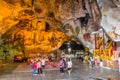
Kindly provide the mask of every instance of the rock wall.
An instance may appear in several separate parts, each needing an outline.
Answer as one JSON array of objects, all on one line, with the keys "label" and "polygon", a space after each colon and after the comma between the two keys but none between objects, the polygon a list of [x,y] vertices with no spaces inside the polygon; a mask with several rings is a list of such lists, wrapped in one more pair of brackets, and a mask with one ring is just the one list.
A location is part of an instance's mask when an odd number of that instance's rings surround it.
[{"label": "rock wall", "polygon": [[[49,26],[50,27],[56,27],[61,29],[61,32],[63,32],[67,34],[69,36],[79,40],[85,45],[93,49],[93,42],[86,41],[83,39],[86,34],[96,31],[98,31],[100,27],[99,25],[101,25],[106,32],[113,40],[117,39],[118,41],[120,35],[119,32],[115,31],[119,28],[114,26],[119,23],[120,19],[120,15],[119,17],[120,11],[119,5],[120,1],[116,0],[73,0],[0,0],[0,32],[3,40],[4,39],[9,39],[13,40],[13,35],[10,34],[12,33],[16,33],[14,32],[19,31],[24,28],[28,29],[27,25],[28,26],[31,27],[35,27],[38,21],[42,21],[46,22]],[[39,29],[40,26],[36,28]]]},{"label": "rock wall", "polygon": [[120,35],[117,31],[120,29],[118,28],[120,25],[120,15],[119,17],[120,13],[120,9],[119,4],[120,6],[120,1],[116,0],[110,0],[112,1],[105,0],[103,1],[102,2],[102,6],[101,10],[102,16],[101,25],[105,30],[106,32],[110,37],[113,41],[120,41]]}]

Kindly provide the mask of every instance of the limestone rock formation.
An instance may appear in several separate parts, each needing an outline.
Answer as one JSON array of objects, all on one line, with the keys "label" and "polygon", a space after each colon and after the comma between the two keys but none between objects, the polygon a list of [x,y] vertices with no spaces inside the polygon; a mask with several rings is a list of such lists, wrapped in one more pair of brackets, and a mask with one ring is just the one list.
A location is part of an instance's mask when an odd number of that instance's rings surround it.
[{"label": "limestone rock formation", "polygon": [[[50,45],[52,45],[48,42],[53,38],[47,39],[48,37],[44,38],[47,40],[43,42],[41,42],[41,41],[43,37],[41,39],[41,36],[47,36],[49,33],[49,36],[56,36],[57,40],[62,39],[66,40],[68,38],[64,33],[71,37],[72,37],[81,41],[85,44],[88,43],[89,46],[91,46],[93,42],[88,42],[84,41],[83,36],[92,32],[97,31],[98,31],[100,27],[99,25],[101,24],[101,25],[109,35],[110,32],[113,28],[114,24],[117,24],[119,21],[119,1],[117,0],[0,0],[0,26],[1,44],[4,43],[9,43],[13,42],[13,43],[17,40],[25,50],[25,45],[29,45],[33,42],[36,47],[39,47],[36,49],[40,49],[40,42],[41,44],[41,46]],[[119,32],[115,31],[115,35],[117,33],[118,36],[118,33]],[[59,47],[55,48],[53,46],[53,49],[57,49]],[[27,49],[30,48],[30,46],[27,46]],[[61,35],[65,35],[63,37],[59,36]],[[37,42],[39,44],[35,45]],[[40,22],[40,25],[37,24]],[[43,35],[40,34],[45,34]],[[111,23],[112,21],[112,25]]]},{"label": "limestone rock formation", "polygon": [[109,0],[104,0],[102,3],[101,1],[102,5],[101,11],[102,13],[102,18],[101,25],[108,35],[113,41],[120,41],[119,26],[120,28],[120,9],[119,4],[120,6],[120,1],[119,0],[115,0],[107,1]]},{"label": "limestone rock formation", "polygon": [[[84,32],[82,34],[89,32],[96,30],[97,30],[96,25],[98,25],[100,21],[100,17],[99,10],[95,8],[97,8],[97,3],[92,1],[90,5],[89,2],[90,4],[89,0],[64,0],[66,1],[62,0],[0,0],[1,1],[0,6],[1,10],[0,11],[0,31],[2,36],[0,37],[3,39],[3,43],[12,42],[14,43],[17,40],[25,50],[26,46],[25,45],[30,45],[34,42],[34,46],[39,47],[38,49],[40,49],[40,45],[44,47],[46,45],[51,45],[49,42],[52,38],[50,38],[50,36],[54,36],[53,38],[56,38],[56,36],[58,41],[60,37],[63,41],[63,37],[66,41],[67,37],[60,35],[65,35],[61,33],[64,32],[70,37],[75,36],[77,37],[80,33],[80,32]],[[61,29],[60,33],[59,31],[56,32],[57,27]],[[44,22],[44,24],[42,23],[39,24],[41,25],[38,25],[38,22]],[[46,40],[43,43],[42,40],[41,42],[42,38]],[[52,28],[52,27],[56,27],[56,29],[53,29]],[[49,35],[49,37],[44,37],[48,35]],[[87,31],[83,31],[82,31],[82,29]],[[29,46],[26,48],[28,49]],[[54,46],[55,48],[54,44],[52,47]]]}]

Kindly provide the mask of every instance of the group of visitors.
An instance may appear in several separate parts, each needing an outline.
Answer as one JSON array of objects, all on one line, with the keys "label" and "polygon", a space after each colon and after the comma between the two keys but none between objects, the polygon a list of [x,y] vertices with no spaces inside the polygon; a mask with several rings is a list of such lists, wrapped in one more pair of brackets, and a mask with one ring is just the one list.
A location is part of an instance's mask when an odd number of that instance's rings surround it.
[{"label": "group of visitors", "polygon": [[61,76],[63,76],[65,71],[67,70],[69,75],[70,76],[72,69],[72,64],[73,66],[71,59],[72,58],[66,58],[68,59],[64,58],[61,58],[59,65],[60,69]]},{"label": "group of visitors", "polygon": [[98,61],[96,61],[92,55],[80,55],[78,59],[83,63],[88,63],[92,68],[94,65],[98,65]]},{"label": "group of visitors", "polygon": [[31,60],[31,66],[33,69],[33,75],[37,75],[35,74],[42,75],[43,74],[43,70],[42,70],[45,66],[45,62],[44,58],[40,59],[37,60],[35,58],[32,62]]},{"label": "group of visitors", "polygon": [[[73,64],[70,57],[66,58],[67,57],[62,57],[59,62],[57,67],[60,69],[61,76],[63,76],[65,72],[66,71],[67,71],[69,76],[71,75],[72,68]],[[31,67],[33,68],[33,75],[37,75],[35,74],[42,75],[43,73],[43,68],[45,68],[46,62],[44,58],[40,59],[36,59],[38,60],[34,59],[31,63]],[[83,63],[87,63],[90,64],[88,65],[92,67],[95,65],[101,64],[99,63],[103,61],[101,60],[100,59],[98,64],[98,61],[91,55],[85,55],[83,56],[84,55],[80,56],[79,60],[80,59]],[[118,58],[119,64],[120,67],[120,54],[119,56],[119,60]],[[119,67],[119,71],[120,73],[120,69]]]},{"label": "group of visitors", "polygon": [[[59,69],[60,69],[61,76],[63,76],[66,70],[67,72],[68,70],[68,75],[70,76],[72,69],[72,64],[73,66],[71,59],[71,58],[62,57],[61,59],[60,57],[60,61],[59,61],[57,66],[55,66]],[[32,61],[31,62],[30,66],[32,67],[33,71],[33,75],[42,75],[43,73],[43,67],[44,69],[46,64],[47,64],[44,58],[40,59],[42,58],[37,58],[39,59],[35,59]],[[51,64],[53,63],[49,64],[47,65],[53,65]],[[50,61],[49,60],[49,62],[50,62]]]}]

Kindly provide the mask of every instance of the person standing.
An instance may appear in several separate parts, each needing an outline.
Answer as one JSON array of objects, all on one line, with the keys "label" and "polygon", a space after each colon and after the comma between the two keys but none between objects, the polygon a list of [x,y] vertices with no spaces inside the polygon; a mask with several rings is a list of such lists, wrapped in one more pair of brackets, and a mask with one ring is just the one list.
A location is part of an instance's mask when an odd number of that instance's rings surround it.
[{"label": "person standing", "polygon": [[93,56],[91,56],[89,57],[90,63],[90,64],[93,68],[94,64],[94,60]]},{"label": "person standing", "polygon": [[37,63],[35,59],[33,62],[33,67],[32,65],[33,69],[33,75],[36,75],[37,69]]},{"label": "person standing", "polygon": [[59,64],[61,76],[65,75],[64,74],[64,62],[62,57]]},{"label": "person standing", "polygon": [[67,61],[65,57],[63,59],[64,67],[64,69],[65,71],[67,66],[66,61]]},{"label": "person standing", "polygon": [[37,65],[38,75],[42,74],[43,73],[42,68],[42,62],[39,60],[38,59]]},{"label": "person standing", "polygon": [[42,63],[42,68],[45,68],[45,59],[43,57],[41,61]]},{"label": "person standing", "polygon": [[69,76],[70,76],[72,69],[72,62],[70,58],[69,58],[67,63],[67,67]]},{"label": "person standing", "polygon": [[83,55],[80,55],[79,59],[83,64],[84,59]]}]

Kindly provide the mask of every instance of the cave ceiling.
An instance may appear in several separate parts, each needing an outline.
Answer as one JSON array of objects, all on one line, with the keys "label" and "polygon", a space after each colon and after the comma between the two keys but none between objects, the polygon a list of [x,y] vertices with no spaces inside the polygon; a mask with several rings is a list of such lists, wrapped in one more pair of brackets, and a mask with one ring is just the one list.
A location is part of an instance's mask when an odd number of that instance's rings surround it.
[{"label": "cave ceiling", "polygon": [[[54,50],[60,47],[61,44],[66,40],[70,40],[70,37],[75,37],[79,35],[79,34],[88,33],[95,31],[97,31],[99,28],[100,23],[102,16],[96,0],[0,0],[0,25],[1,43],[4,43],[4,41],[9,42],[15,44],[16,41],[20,43],[26,49],[30,50],[34,49],[43,51],[47,50],[49,51]],[[43,48],[40,47],[44,46],[43,47]]]}]

